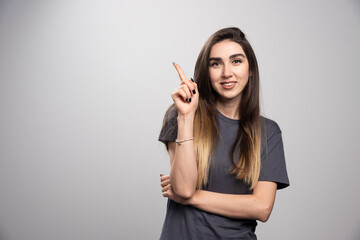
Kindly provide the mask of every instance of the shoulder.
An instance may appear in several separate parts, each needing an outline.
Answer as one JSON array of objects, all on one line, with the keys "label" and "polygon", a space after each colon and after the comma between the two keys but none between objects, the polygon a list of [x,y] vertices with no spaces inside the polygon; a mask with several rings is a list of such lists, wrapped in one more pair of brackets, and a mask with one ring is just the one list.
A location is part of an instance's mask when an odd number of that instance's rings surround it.
[{"label": "shoulder", "polygon": [[174,141],[177,137],[177,118],[178,112],[175,106],[176,105],[171,105],[166,112],[164,118],[162,126],[158,140],[164,143],[168,149],[168,143]]},{"label": "shoulder", "polygon": [[177,124],[177,120],[178,112],[175,105],[173,103],[168,109],[165,114],[163,122],[163,125],[168,124],[172,125]]},{"label": "shoulder", "polygon": [[263,143],[265,143],[265,144],[270,142],[282,140],[282,132],[280,127],[278,124],[278,123],[271,119],[262,116],[260,117],[261,129],[261,138]]},{"label": "shoulder", "polygon": [[278,124],[273,120],[263,117],[261,117],[261,155],[261,167],[259,181],[272,181],[277,183],[277,188],[280,189],[289,186],[289,181],[286,168],[284,149],[282,138],[282,132]]},{"label": "shoulder", "polygon": [[261,128],[262,132],[265,132],[267,136],[272,136],[277,134],[281,134],[281,130],[278,124],[274,120],[261,116],[260,119]]}]

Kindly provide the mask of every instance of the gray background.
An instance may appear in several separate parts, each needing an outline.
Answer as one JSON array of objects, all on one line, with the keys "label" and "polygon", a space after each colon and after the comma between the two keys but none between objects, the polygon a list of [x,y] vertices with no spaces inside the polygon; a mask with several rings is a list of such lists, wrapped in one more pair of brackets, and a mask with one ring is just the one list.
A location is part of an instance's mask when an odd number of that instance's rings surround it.
[{"label": "gray background", "polygon": [[238,26],[246,33],[258,57],[261,75],[263,114],[277,121],[282,128],[291,187],[278,192],[274,210],[269,221],[258,226],[257,233],[260,239],[333,239],[360,240],[360,195],[359,191],[360,171],[360,83],[360,2],[355,0],[337,1],[134,1],[7,1],[1,0],[0,5],[0,240],[158,239],[165,213],[166,201],[161,195],[159,174],[169,172],[169,161],[164,146],[157,140],[164,112],[171,103],[171,93],[180,83],[172,64],[174,60],[181,65],[188,77],[192,76],[196,58],[203,44],[212,33],[223,27]]}]

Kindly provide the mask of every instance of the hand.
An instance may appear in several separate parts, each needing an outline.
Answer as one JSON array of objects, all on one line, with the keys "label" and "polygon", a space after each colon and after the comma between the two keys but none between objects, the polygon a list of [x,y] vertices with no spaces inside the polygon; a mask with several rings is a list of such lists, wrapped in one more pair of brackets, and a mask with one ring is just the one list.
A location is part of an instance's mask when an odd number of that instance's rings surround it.
[{"label": "hand", "polygon": [[163,197],[166,197],[178,203],[183,204],[183,205],[188,204],[188,200],[186,200],[180,197],[175,194],[170,183],[170,175],[160,175],[161,184],[160,184],[162,188],[162,193]]},{"label": "hand", "polygon": [[187,115],[195,112],[197,108],[198,104],[199,95],[196,83],[187,79],[184,73],[178,64],[174,63],[173,64],[177,71],[180,78],[181,82],[180,86],[172,93],[172,97],[175,104],[178,110],[179,114],[183,115]]}]

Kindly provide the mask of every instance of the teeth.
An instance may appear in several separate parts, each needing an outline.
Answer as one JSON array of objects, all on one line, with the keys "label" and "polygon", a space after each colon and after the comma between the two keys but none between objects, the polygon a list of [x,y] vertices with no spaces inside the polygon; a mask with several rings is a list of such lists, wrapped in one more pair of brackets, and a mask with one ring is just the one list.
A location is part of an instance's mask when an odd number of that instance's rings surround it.
[{"label": "teeth", "polygon": [[234,84],[235,83],[224,83],[225,86],[230,86]]}]

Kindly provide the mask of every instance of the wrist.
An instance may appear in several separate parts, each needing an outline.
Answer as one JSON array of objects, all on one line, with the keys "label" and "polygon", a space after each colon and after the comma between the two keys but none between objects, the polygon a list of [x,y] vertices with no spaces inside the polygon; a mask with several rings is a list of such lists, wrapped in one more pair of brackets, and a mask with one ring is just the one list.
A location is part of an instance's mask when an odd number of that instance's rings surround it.
[{"label": "wrist", "polygon": [[177,118],[178,128],[178,132],[177,139],[180,140],[190,139],[193,138],[193,126],[194,118],[195,114],[190,113],[185,115],[179,114]]},{"label": "wrist", "polygon": [[186,114],[182,114],[179,112],[178,111],[178,116],[177,118],[179,122],[179,120],[182,121],[193,121],[193,120],[195,116],[195,112],[191,112]]}]

